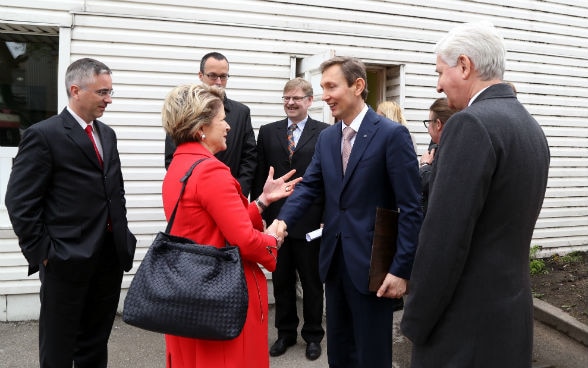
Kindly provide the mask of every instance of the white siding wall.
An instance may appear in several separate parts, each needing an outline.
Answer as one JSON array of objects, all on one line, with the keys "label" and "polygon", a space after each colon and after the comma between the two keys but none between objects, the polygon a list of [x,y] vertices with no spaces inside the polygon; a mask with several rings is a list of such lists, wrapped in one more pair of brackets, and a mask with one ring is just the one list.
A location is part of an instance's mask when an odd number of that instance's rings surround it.
[{"label": "white siding wall", "polygon": [[[404,96],[405,115],[419,144],[420,154],[430,140],[421,122],[428,114],[428,107],[436,97],[433,48],[436,41],[454,24],[479,19],[489,19],[503,32],[509,54],[505,78],[517,86],[519,98],[542,125],[550,143],[552,159],[548,192],[532,243],[548,248],[547,252],[588,247],[588,107],[588,41],[588,5],[574,1],[491,0],[487,1],[337,1],[330,5],[320,1],[237,1],[123,0],[51,1],[16,0],[2,2],[0,22],[30,22],[71,27],[70,60],[59,60],[64,64],[85,56],[95,57],[112,67],[116,96],[102,119],[117,131],[125,181],[130,227],[139,240],[135,265],[140,262],[155,233],[165,226],[161,204],[160,189],[163,176],[163,132],[160,121],[160,111],[165,94],[176,84],[197,82],[198,63],[202,55],[214,50],[225,54],[231,63],[228,96],[249,105],[254,127],[282,118],[281,91],[291,72],[291,56],[304,57],[334,49],[338,55],[356,56],[371,64],[404,65],[404,85],[388,93]],[[18,313],[2,311],[12,294],[34,294],[39,287],[35,277],[25,279],[27,265],[9,228],[0,232],[0,319],[18,319]],[[123,286],[127,286],[132,275],[126,275]],[[61,98],[66,93],[59,87]],[[400,81],[388,81],[396,86]]]}]

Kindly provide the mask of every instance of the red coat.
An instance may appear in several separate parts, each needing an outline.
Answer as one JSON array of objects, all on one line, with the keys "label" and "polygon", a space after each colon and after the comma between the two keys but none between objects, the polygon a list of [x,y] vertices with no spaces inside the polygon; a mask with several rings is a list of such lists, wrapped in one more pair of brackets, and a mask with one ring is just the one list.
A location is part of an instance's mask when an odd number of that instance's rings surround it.
[{"label": "red coat", "polygon": [[168,368],[196,367],[217,368],[269,367],[268,344],[268,300],[266,279],[258,264],[262,265],[269,271],[275,270],[277,252],[269,253],[267,246],[275,247],[277,241],[272,237],[262,233],[263,227],[262,219],[255,204],[249,204],[247,199],[242,195],[240,185],[231,175],[229,168],[217,159],[199,143],[192,142],[179,145],[163,182],[162,192],[165,215],[168,220],[180,193],[181,186],[180,179],[194,162],[204,157],[209,158],[198,165],[188,181],[186,189],[179,206],[171,234],[189,238],[196,242],[221,247],[225,245],[225,241],[240,247],[249,295],[249,303],[247,317],[243,331],[236,339],[225,341],[215,341],[195,339],[166,335],[166,362]]}]

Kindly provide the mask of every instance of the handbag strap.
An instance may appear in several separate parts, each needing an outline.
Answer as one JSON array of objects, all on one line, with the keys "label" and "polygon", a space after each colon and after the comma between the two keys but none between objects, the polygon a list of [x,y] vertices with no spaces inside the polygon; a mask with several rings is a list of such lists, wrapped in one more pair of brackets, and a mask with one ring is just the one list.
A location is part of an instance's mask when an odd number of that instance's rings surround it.
[{"label": "handbag strap", "polygon": [[195,167],[203,161],[208,158],[203,158],[193,163],[184,176],[180,180],[182,187],[179,196],[169,220],[165,232],[169,234],[173,225],[175,218],[178,206],[181,199],[185,190],[188,180],[192,174]]}]

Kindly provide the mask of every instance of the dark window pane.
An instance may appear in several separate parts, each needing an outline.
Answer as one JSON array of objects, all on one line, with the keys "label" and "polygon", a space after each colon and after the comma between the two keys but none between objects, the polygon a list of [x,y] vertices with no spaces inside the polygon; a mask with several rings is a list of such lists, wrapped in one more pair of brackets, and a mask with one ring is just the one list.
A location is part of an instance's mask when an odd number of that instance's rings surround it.
[{"label": "dark window pane", "polygon": [[58,37],[31,34],[11,33],[0,33],[0,146],[17,146],[19,142],[22,131],[32,124],[56,114],[57,100]]}]

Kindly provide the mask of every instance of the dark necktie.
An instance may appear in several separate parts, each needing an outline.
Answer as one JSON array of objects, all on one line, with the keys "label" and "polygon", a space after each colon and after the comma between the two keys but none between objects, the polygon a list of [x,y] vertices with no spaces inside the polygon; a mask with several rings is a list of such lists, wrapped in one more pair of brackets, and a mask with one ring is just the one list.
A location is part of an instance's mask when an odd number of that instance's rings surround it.
[{"label": "dark necktie", "polygon": [[291,160],[296,146],[293,133],[296,128],[297,128],[297,124],[293,123],[288,129],[287,138],[288,136],[288,143],[289,159]]},{"label": "dark necktie", "polygon": [[85,129],[86,132],[91,141],[96,154],[101,167],[103,167],[103,160],[100,154],[95,141],[92,133],[93,129],[94,128],[90,125],[87,125]]},{"label": "dark necktie", "polygon": [[345,174],[346,169],[349,159],[352,147],[351,142],[352,138],[354,137],[356,132],[350,127],[346,126],[343,130],[342,156],[343,174]]}]

